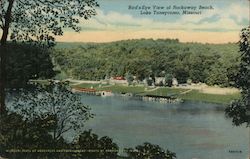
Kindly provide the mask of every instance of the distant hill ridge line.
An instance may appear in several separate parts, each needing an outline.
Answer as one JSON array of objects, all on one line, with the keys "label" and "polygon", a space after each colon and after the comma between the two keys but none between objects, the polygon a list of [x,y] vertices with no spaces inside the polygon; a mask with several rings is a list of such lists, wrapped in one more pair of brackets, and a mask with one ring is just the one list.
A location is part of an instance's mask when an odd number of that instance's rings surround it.
[{"label": "distant hill ridge line", "polygon": [[102,45],[118,43],[129,42],[144,42],[151,41],[160,42],[175,41],[179,43],[180,44],[192,44],[209,45],[215,45],[219,46],[222,45],[226,45],[231,44],[235,45],[238,43],[227,42],[229,43],[210,43],[194,42],[181,42],[177,39],[129,39],[127,40],[121,40],[109,42],[65,42],[59,41],[61,42],[56,42],[56,48],[67,47],[77,47],[83,45]]}]

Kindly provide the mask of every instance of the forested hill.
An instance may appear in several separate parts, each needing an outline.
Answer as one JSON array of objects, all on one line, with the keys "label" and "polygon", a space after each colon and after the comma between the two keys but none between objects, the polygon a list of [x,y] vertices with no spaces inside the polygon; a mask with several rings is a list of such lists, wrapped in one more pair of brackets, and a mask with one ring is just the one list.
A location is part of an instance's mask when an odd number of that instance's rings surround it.
[{"label": "forested hill", "polygon": [[239,56],[237,44],[233,43],[225,44],[211,44],[189,43],[181,43],[177,40],[163,39],[165,40],[140,39],[142,40],[130,40],[99,44],[91,43],[59,43],[55,49],[53,56],[54,60],[57,64],[57,68],[61,70],[61,77],[72,77],[76,79],[97,80],[113,76],[125,76],[129,74],[137,77],[137,79],[142,80],[148,77],[164,77],[170,75],[177,78],[179,82],[185,83],[189,78],[194,82],[203,82],[212,85],[216,84],[219,85],[228,86],[230,83],[229,77],[235,73],[239,62],[237,57]]}]

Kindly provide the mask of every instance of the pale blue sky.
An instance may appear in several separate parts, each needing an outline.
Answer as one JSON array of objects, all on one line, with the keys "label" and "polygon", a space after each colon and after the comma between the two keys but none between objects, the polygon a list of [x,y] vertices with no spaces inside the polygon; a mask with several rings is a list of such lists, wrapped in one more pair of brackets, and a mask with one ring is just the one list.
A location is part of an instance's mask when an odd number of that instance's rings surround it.
[{"label": "pale blue sky", "polygon": [[[97,10],[98,15],[90,20],[82,22],[82,37],[78,36],[76,41],[110,41],[141,38],[175,38],[175,36],[181,40],[186,41],[200,41],[199,36],[211,38],[220,33],[221,39],[217,38],[218,42],[223,41],[227,42],[236,41],[240,30],[249,24],[249,4],[248,0],[153,0],[98,0],[100,6]],[[139,5],[140,6],[144,5],[147,6],[157,5],[162,6],[200,6],[198,5],[208,6],[212,5],[214,9],[212,10],[203,10],[201,15],[141,15],[139,10],[128,10],[129,5],[135,6]],[[89,38],[89,36],[97,36],[100,35],[97,40]],[[105,34],[111,35],[108,38]],[[194,39],[190,39],[193,35]],[[85,34],[86,39],[83,38]]]},{"label": "pale blue sky", "polygon": [[[155,16],[157,15],[141,15],[136,11],[128,10],[128,6],[130,5],[134,6],[139,5],[143,5],[150,6],[155,5],[166,6],[170,5],[197,6],[201,5],[206,6],[212,5],[216,9],[211,11],[209,16],[205,16],[198,21],[193,21],[193,24],[199,25],[203,23],[207,22],[211,23],[216,22],[224,18],[218,11],[223,11],[224,9],[227,15],[228,13],[228,18],[232,20],[237,24],[243,27],[248,25],[249,14],[246,12],[244,15],[236,11],[238,10],[230,10],[234,6],[240,7],[246,10],[248,7],[248,0],[99,0],[100,5],[100,9],[104,15],[108,15],[110,12],[114,12],[119,13],[123,15],[130,15],[134,18],[139,18],[137,19],[143,18],[150,19],[157,22],[177,22],[181,20],[186,17],[187,19],[190,17],[183,15],[171,15],[167,16],[161,15]],[[217,31],[223,31],[232,30],[232,29],[224,25],[224,29],[220,27]],[[117,22],[118,27],[122,22]],[[192,23],[192,20],[190,19],[189,23]],[[216,28],[212,28],[216,31]],[[123,23],[124,25],[127,23]],[[98,20],[98,15],[97,18]],[[239,28],[234,28],[237,29]]]}]

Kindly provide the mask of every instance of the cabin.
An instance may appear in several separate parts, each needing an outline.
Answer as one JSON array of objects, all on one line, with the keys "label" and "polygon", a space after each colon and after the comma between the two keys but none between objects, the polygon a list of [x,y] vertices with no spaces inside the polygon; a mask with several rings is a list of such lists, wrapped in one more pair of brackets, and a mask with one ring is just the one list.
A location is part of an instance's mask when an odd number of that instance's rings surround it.
[{"label": "cabin", "polygon": [[166,83],[165,77],[155,77],[155,85],[158,86],[164,86]]},{"label": "cabin", "polygon": [[113,77],[114,80],[127,80],[122,76],[116,76],[118,77]]},{"label": "cabin", "polygon": [[117,84],[128,85],[128,83],[126,79],[122,76],[114,76],[116,77],[111,77],[109,81],[110,84]]},{"label": "cabin", "polygon": [[178,80],[175,78],[173,78],[172,81],[172,86],[178,86]]}]

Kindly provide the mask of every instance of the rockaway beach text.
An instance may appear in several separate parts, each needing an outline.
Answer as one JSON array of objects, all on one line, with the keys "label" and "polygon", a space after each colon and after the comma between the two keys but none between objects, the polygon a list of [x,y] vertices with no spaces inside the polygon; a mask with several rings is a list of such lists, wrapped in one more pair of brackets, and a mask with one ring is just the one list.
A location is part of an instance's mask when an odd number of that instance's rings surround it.
[{"label": "rockaway beach text", "polygon": [[174,5],[165,6],[155,5],[150,6],[146,5],[129,5],[128,8],[128,10],[135,11],[137,11],[138,14],[143,15],[180,15],[201,15],[204,10],[213,10],[214,8],[212,5],[206,6],[201,5],[195,6]]}]

